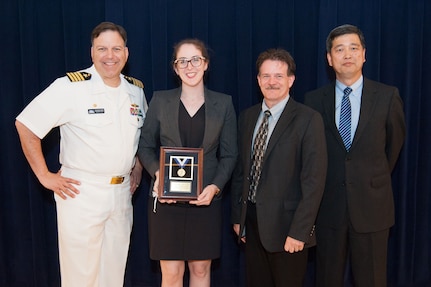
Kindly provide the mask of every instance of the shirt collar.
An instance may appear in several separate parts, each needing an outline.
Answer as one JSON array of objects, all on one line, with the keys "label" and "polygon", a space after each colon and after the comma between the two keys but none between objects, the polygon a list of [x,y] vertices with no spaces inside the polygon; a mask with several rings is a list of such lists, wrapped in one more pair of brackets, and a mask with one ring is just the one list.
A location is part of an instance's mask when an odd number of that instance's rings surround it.
[{"label": "shirt collar", "polygon": [[[352,90],[352,95],[356,95],[357,96],[361,94],[361,93],[356,92],[359,90],[362,90],[363,84],[363,75],[361,75],[361,77],[354,83],[350,86],[349,86]],[[336,86],[337,94],[343,95],[343,92],[344,90],[347,86],[338,80],[336,80]]]},{"label": "shirt collar", "polygon": [[267,111],[265,110],[270,110],[271,114],[273,118],[277,117],[281,114],[285,107],[287,103],[290,98],[290,95],[287,96],[287,97],[275,105],[271,108],[268,108],[268,107],[265,102],[266,101],[262,101],[262,112]]}]

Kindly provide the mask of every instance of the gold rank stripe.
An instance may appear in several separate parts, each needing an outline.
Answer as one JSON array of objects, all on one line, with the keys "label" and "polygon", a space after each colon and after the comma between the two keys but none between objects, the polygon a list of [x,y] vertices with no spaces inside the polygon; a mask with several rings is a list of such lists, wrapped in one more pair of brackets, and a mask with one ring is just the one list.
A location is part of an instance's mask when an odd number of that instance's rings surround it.
[{"label": "gold rank stripe", "polygon": [[83,81],[91,79],[91,75],[90,73],[82,72],[68,72],[66,74],[70,81],[73,82]]},{"label": "gold rank stripe", "polygon": [[135,78],[128,76],[124,76],[125,79],[130,83],[134,85],[139,87],[140,88],[144,88],[144,86],[143,82]]}]

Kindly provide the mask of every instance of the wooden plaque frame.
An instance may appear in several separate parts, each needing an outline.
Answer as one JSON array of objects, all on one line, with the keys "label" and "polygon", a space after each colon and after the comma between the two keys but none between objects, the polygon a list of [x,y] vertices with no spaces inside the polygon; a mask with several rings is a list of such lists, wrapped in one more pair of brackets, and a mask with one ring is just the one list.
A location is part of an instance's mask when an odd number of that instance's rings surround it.
[{"label": "wooden plaque frame", "polygon": [[158,196],[161,199],[181,201],[188,201],[197,199],[202,191],[203,181],[203,148],[197,148],[165,147],[160,147],[159,189]]}]

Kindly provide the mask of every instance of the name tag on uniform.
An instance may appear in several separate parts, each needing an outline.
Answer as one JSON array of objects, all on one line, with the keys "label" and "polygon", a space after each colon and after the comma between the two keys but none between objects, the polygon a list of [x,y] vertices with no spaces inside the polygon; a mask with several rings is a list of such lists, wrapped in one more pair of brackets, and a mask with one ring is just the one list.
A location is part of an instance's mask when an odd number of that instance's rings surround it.
[{"label": "name tag on uniform", "polygon": [[105,112],[104,108],[98,108],[96,109],[88,109],[88,114],[101,114],[105,113]]}]

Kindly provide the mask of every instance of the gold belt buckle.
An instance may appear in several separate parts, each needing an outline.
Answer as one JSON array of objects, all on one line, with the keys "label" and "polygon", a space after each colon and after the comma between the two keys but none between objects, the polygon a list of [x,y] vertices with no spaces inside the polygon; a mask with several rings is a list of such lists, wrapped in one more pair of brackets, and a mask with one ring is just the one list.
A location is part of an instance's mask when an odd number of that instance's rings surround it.
[{"label": "gold belt buckle", "polygon": [[124,177],[120,176],[114,176],[116,177],[112,177],[111,180],[110,184],[119,184],[123,183],[124,179]]}]

